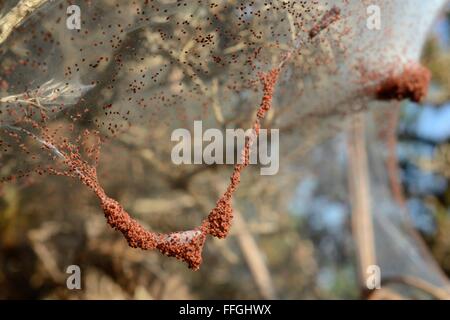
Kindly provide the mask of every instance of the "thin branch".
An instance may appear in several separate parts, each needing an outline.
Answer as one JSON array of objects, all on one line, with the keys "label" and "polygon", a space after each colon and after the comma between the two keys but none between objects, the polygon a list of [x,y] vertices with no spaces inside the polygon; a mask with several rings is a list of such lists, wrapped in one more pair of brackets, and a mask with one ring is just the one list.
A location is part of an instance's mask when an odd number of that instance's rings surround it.
[{"label": "thin branch", "polygon": [[419,278],[414,277],[410,276],[398,276],[394,277],[391,277],[383,279],[383,284],[391,283],[395,283],[407,285],[416,288],[425,292],[429,294],[438,299],[445,300],[450,300],[450,293],[448,289],[440,288],[430,283]]},{"label": "thin branch", "polygon": [[353,116],[351,127],[349,132],[348,151],[348,180],[350,192],[352,211],[352,227],[359,257],[360,277],[361,283],[365,283],[364,276],[368,267],[376,264],[376,258],[372,217],[371,210],[371,202],[370,179],[368,167],[368,162],[365,137],[365,114],[361,113]]},{"label": "thin branch", "polygon": [[261,294],[264,299],[276,299],[277,295],[276,294],[271,275],[262,253],[257,244],[243,216],[239,211],[235,210],[234,215],[234,221],[236,232],[236,236],[240,247],[256,284]]},{"label": "thin branch", "polygon": [[13,31],[16,28],[30,15],[45,3],[48,0],[22,0],[0,20],[0,46],[6,40]]}]

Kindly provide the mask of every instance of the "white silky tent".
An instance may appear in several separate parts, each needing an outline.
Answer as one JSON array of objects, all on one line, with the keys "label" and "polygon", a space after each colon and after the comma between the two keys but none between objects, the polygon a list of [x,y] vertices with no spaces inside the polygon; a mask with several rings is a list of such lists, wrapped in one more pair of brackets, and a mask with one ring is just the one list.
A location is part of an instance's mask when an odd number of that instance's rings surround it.
[{"label": "white silky tent", "polygon": [[[379,133],[387,120],[384,115],[397,110],[399,101],[379,101],[371,89],[383,83],[391,75],[402,72],[419,61],[430,28],[445,4],[445,0],[331,0],[309,1],[305,6],[298,1],[249,2],[245,1],[230,1],[229,15],[234,21],[222,21],[220,16],[204,30],[190,26],[194,18],[204,22],[214,8],[199,4],[176,5],[176,1],[156,1],[153,8],[143,12],[117,1],[84,1],[81,5],[82,27],[80,31],[67,29],[63,21],[68,16],[61,1],[45,1],[18,24],[0,44],[0,59],[21,61],[7,77],[9,85],[0,92],[1,106],[11,110],[27,104],[54,111],[48,116],[59,120],[69,108],[89,109],[95,116],[104,113],[122,115],[108,119],[108,128],[103,131],[113,146],[115,141],[109,130],[113,126],[125,129],[127,122],[145,124],[145,129],[189,127],[193,120],[201,119],[205,128],[224,128],[228,125],[248,125],[253,118],[260,99],[260,89],[255,84],[258,72],[266,71],[280,63],[286,53],[293,55],[284,66],[273,101],[273,113],[269,113],[265,126],[280,129],[281,164],[278,179],[298,175],[319,175],[342,160],[346,164],[337,181],[327,176],[327,192],[346,190],[346,202],[352,207],[354,236],[358,257],[361,289],[365,289],[366,269],[372,265],[380,266],[382,285],[406,297],[448,297],[450,290],[448,282],[414,230],[404,208],[393,196],[386,161],[393,154]],[[324,26],[314,38],[308,33],[333,6],[339,8],[339,18]],[[0,127],[15,123],[16,113],[2,113]],[[285,191],[287,202],[295,201],[295,189]],[[7,5],[0,14],[4,19],[14,4],[14,0]],[[367,26],[379,14],[380,28]],[[100,96],[104,98],[105,106],[92,104]],[[315,158],[311,150],[321,150],[321,156]],[[336,143],[339,147],[331,149],[330,144]]]}]

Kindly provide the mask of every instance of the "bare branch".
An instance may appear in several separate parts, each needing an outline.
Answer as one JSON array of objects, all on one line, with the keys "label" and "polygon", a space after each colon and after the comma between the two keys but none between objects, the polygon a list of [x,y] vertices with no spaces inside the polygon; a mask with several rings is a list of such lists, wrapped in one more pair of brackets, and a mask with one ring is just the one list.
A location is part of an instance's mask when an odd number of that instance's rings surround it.
[{"label": "bare branch", "polygon": [[18,27],[29,15],[35,11],[44,4],[48,0],[21,0],[17,5],[0,20],[0,45],[6,40],[16,27]]}]

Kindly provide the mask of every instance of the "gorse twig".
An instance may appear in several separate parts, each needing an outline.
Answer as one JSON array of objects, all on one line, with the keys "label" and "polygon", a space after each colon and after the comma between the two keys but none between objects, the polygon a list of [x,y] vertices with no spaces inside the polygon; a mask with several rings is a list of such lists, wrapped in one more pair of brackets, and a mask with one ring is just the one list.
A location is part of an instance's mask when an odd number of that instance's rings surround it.
[{"label": "gorse twig", "polygon": [[6,40],[13,31],[16,28],[29,16],[40,7],[48,0],[20,0],[18,4],[4,16],[0,20],[0,46]]},{"label": "gorse twig", "polygon": [[41,85],[36,89],[21,93],[0,98],[0,103],[7,104],[27,104],[38,108],[44,110],[51,106],[66,106],[75,105],[84,94],[95,86],[93,85],[84,85],[80,83],[78,79],[72,82],[66,83],[52,79]]}]

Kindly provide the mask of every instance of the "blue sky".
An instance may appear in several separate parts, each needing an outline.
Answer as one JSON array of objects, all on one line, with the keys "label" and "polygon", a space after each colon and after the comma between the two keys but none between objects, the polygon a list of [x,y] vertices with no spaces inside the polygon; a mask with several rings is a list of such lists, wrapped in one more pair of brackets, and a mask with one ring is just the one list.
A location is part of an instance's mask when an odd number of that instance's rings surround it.
[{"label": "blue sky", "polygon": [[415,126],[415,130],[418,135],[424,138],[438,142],[442,142],[450,138],[450,103],[446,105],[438,108],[430,106],[421,107]]}]

